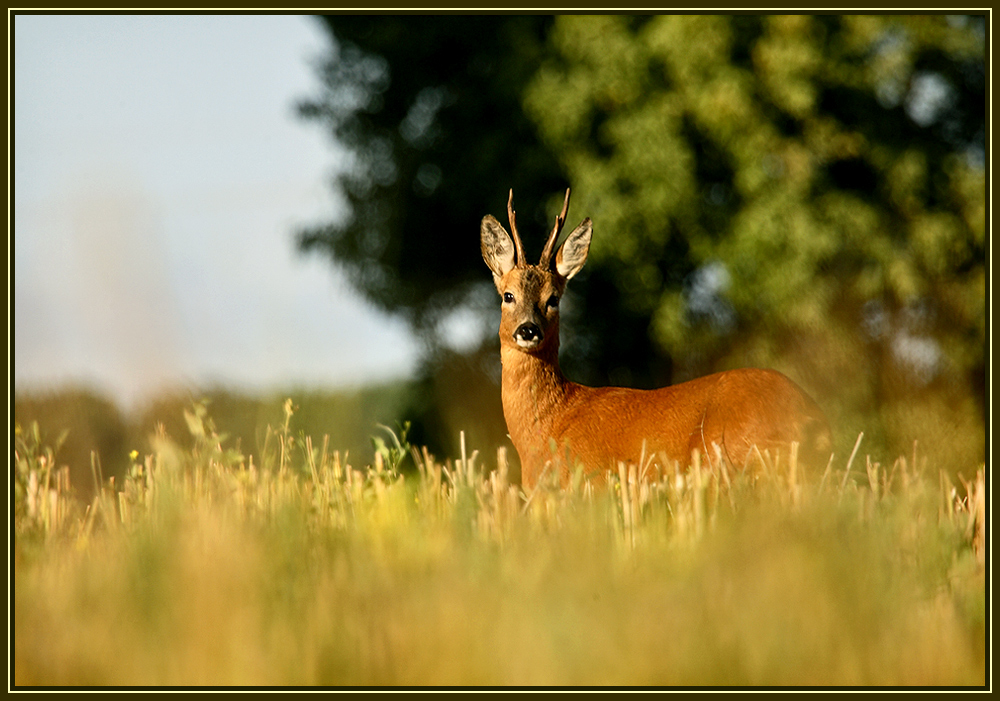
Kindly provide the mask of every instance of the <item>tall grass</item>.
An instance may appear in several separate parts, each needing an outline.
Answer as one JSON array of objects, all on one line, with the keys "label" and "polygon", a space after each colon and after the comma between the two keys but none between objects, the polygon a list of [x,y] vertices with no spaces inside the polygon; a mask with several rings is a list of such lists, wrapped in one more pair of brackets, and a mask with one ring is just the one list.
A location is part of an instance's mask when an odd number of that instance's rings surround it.
[{"label": "tall grass", "polygon": [[135,456],[123,483],[104,480],[93,462],[99,493],[85,505],[74,499],[36,429],[22,426],[15,437],[13,681],[21,685],[982,685],[986,680],[985,489],[983,467],[956,485],[912,454],[882,465],[856,453],[817,467],[793,461],[750,472],[720,470],[716,461],[699,460],[691,469],[642,480],[642,466],[621,466],[602,488],[576,481],[565,489],[546,483],[528,495],[508,482],[506,452],[485,458],[463,447],[458,459],[442,461],[407,444],[404,431],[381,430],[373,464],[358,470],[328,443],[294,432],[290,404],[281,425],[267,432],[258,455],[244,455],[219,434],[202,406],[184,413],[194,447],[186,448],[160,430],[149,455]]}]

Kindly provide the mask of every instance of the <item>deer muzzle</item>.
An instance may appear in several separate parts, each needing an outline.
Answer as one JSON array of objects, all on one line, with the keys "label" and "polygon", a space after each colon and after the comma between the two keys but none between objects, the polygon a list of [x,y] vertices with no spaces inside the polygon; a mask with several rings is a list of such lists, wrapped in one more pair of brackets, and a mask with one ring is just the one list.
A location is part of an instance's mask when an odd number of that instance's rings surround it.
[{"label": "deer muzzle", "polygon": [[536,323],[524,323],[517,327],[513,335],[514,340],[521,348],[528,349],[532,349],[537,347],[542,342],[544,335],[541,329]]}]

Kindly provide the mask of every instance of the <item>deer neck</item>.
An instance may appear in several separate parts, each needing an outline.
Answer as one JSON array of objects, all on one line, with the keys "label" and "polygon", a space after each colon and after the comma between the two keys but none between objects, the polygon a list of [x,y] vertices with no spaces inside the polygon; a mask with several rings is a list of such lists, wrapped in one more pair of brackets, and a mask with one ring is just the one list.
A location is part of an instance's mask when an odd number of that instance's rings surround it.
[{"label": "deer neck", "polygon": [[502,379],[502,398],[504,413],[512,440],[520,452],[525,448],[547,448],[551,427],[571,385],[561,372],[558,363],[558,342],[553,342],[533,353],[525,352],[512,343],[501,345]]}]

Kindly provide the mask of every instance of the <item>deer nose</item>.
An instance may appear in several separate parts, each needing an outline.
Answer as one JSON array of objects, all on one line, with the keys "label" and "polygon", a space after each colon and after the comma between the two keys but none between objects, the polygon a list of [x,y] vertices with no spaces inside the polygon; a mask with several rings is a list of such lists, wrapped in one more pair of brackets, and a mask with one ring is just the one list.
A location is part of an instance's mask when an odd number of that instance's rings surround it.
[{"label": "deer nose", "polygon": [[515,341],[522,347],[533,347],[538,345],[541,341],[543,337],[543,333],[539,326],[533,323],[524,323],[517,328],[513,335]]}]

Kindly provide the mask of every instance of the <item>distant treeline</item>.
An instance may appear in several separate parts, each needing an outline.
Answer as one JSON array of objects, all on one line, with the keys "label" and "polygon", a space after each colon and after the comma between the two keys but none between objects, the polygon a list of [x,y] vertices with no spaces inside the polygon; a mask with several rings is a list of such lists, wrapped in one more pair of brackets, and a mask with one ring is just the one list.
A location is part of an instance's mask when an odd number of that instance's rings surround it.
[{"label": "distant treeline", "polygon": [[65,433],[56,456],[58,466],[69,465],[74,489],[85,498],[95,490],[91,454],[97,454],[104,481],[113,476],[119,484],[129,463],[129,453],[135,450],[141,455],[150,451],[149,438],[161,423],[168,435],[183,445],[191,440],[183,412],[204,401],[219,434],[228,436],[224,444],[252,455],[259,455],[269,427],[275,431],[284,424],[284,400],[291,398],[296,409],[291,424],[292,435],[329,436],[331,449],[349,452],[350,460],[359,466],[372,461],[371,436],[378,434],[380,423],[395,427],[409,390],[405,381],[344,391],[287,390],[255,395],[218,388],[199,392],[180,392],[159,397],[133,414],[126,413],[107,397],[91,389],[73,388],[43,393],[16,394],[14,405],[14,422],[25,430],[35,421],[39,424],[45,443],[54,446]]}]

